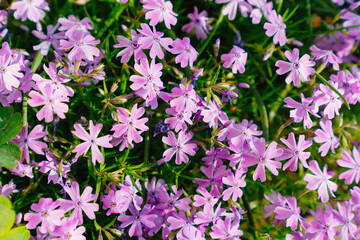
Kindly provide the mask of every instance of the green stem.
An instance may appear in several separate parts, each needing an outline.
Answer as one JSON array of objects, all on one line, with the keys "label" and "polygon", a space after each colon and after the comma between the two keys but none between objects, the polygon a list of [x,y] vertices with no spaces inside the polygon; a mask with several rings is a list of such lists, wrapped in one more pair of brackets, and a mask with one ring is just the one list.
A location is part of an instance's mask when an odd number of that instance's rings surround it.
[{"label": "green stem", "polygon": [[27,108],[28,104],[27,101],[28,99],[27,94],[23,93],[22,106],[22,110],[23,122],[23,126],[24,128],[27,123],[27,118],[28,106]]},{"label": "green stem", "polygon": [[260,113],[263,130],[264,134],[263,135],[266,141],[268,141],[269,137],[269,122],[266,107],[262,99],[260,94],[257,90],[256,87],[253,91],[256,99],[257,105],[258,103]]},{"label": "green stem", "polygon": [[206,49],[207,45],[208,45],[215,34],[216,32],[217,34],[217,30],[220,24],[223,20],[224,16],[221,12],[220,15],[215,25],[215,26],[210,35],[203,45],[201,47],[198,52],[200,56],[202,52]]}]

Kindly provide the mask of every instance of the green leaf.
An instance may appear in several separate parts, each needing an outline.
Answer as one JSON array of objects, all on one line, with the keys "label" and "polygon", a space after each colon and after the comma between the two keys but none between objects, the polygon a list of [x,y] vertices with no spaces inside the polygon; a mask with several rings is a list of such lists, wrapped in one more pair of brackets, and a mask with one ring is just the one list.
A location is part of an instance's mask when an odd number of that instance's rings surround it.
[{"label": "green leaf", "polygon": [[24,226],[20,226],[22,227],[17,227],[12,229],[3,236],[0,237],[0,240],[28,240],[30,237],[30,231]]},{"label": "green leaf", "polygon": [[11,117],[14,111],[13,108],[9,107],[3,107],[5,108],[0,108],[0,128],[4,128],[10,120]]},{"label": "green leaf", "polygon": [[6,239],[2,237],[11,229],[11,228],[15,221],[15,213],[11,208],[11,203],[9,199],[2,195],[0,195],[0,213],[2,221],[1,219],[0,223],[0,239]]},{"label": "green leaf", "polygon": [[21,159],[21,154],[22,154],[20,149],[16,144],[10,143],[12,144],[7,144],[0,146],[0,167],[5,167],[10,169],[11,168],[15,168],[17,165],[18,164],[14,162],[17,160],[20,161]]},{"label": "green leaf", "polygon": [[13,138],[21,131],[22,127],[22,118],[20,113],[13,113],[13,109],[9,107],[5,107],[0,109],[0,145],[2,145],[9,141]]}]

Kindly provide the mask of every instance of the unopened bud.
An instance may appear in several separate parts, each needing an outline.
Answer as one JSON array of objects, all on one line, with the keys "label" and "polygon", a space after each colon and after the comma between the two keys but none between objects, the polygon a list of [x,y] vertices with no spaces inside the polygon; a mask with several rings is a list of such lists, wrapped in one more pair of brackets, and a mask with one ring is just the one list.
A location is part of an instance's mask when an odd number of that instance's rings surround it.
[{"label": "unopened bud", "polygon": [[128,99],[124,96],[118,96],[110,100],[111,103],[116,104],[121,104],[126,103]]}]

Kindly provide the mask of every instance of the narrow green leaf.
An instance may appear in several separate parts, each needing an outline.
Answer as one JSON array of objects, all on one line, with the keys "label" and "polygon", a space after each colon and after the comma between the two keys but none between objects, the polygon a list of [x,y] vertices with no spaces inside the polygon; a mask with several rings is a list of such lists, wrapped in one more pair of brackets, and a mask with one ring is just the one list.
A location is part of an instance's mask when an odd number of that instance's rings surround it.
[{"label": "narrow green leaf", "polygon": [[31,72],[33,72],[34,73],[40,65],[44,56],[41,53],[41,51],[38,51],[32,63],[31,68]]}]

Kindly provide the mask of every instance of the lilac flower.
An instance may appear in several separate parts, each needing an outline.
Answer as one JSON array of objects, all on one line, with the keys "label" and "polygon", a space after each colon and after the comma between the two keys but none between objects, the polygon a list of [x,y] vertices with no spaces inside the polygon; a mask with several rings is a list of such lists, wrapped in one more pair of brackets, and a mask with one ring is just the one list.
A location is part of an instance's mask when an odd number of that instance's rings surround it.
[{"label": "lilac flower", "polygon": [[344,61],[338,57],[332,50],[323,50],[319,48],[315,45],[313,45],[310,47],[311,53],[314,57],[314,60],[317,60],[322,59],[323,63],[325,66],[329,63],[331,63],[334,70],[339,70],[339,64],[340,64]]},{"label": "lilac flower", "polygon": [[55,230],[51,232],[51,239],[58,240],[86,240],[86,237],[82,235],[84,234],[86,230],[84,226],[81,226],[77,228],[79,222],[75,219],[68,218],[64,218],[63,220],[62,218],[62,223],[60,226],[56,226]]},{"label": "lilac flower", "polygon": [[331,149],[332,153],[335,153],[335,147],[336,149],[339,145],[339,139],[334,135],[332,127],[332,123],[331,120],[326,120],[325,122],[321,121],[320,123],[321,129],[317,129],[315,132],[315,139],[314,137],[315,142],[319,143],[323,143],[323,145],[319,148],[318,152],[321,153],[322,157],[326,156],[331,146]]},{"label": "lilac flower", "polygon": [[168,218],[168,222],[170,223],[169,229],[171,230],[180,229],[177,233],[176,235],[177,239],[183,239],[181,238],[184,234],[184,232],[189,231],[191,231],[192,228],[194,231],[197,230],[196,227],[192,226],[194,225],[192,218],[187,218],[184,211],[180,211],[177,215],[176,212],[173,216],[169,216]]},{"label": "lilac flower", "polygon": [[33,178],[32,166],[30,165],[24,164],[18,161],[16,161],[14,162],[18,164],[17,167],[10,169],[10,171],[14,174],[18,176],[23,177],[27,176],[29,178]]},{"label": "lilac flower", "polygon": [[24,158],[28,164],[30,162],[29,155],[29,147],[36,153],[42,155],[44,155],[43,149],[47,148],[47,144],[38,140],[44,137],[48,134],[47,131],[43,131],[44,128],[43,125],[36,125],[28,135],[28,124],[25,125],[25,126],[15,138],[11,141],[19,146],[22,152],[22,161]]},{"label": "lilac flower", "polygon": [[88,32],[88,30],[92,30],[94,28],[91,24],[90,22],[91,22],[90,18],[86,17],[79,21],[74,15],[71,15],[67,17],[69,18],[61,17],[63,18],[59,18],[58,22],[61,26],[59,27],[59,31],[65,31],[65,35],[68,36],[69,36],[73,35],[75,31],[79,31]]},{"label": "lilac flower", "polygon": [[303,123],[304,129],[313,127],[313,123],[309,115],[309,113],[317,117],[321,117],[317,114],[318,110],[318,107],[313,105],[310,106],[313,100],[314,99],[310,97],[306,98],[305,97],[303,93],[301,93],[301,103],[298,102],[287,96],[284,100],[286,103],[285,107],[292,108],[296,108],[290,111],[290,117],[294,118],[294,122],[298,123],[302,121],[303,121]]},{"label": "lilac flower", "polygon": [[198,179],[198,178],[193,182],[198,183],[199,187],[206,188],[210,186],[212,187],[210,188],[217,188],[218,193],[223,192],[222,188],[223,184],[222,180],[224,176],[228,176],[230,174],[231,170],[226,168],[226,165],[222,165],[218,167],[213,166],[215,165],[211,165],[208,167],[202,166],[201,165],[200,170],[206,177],[206,179]]},{"label": "lilac flower", "polygon": [[95,219],[95,215],[94,212],[98,211],[99,207],[97,203],[93,203],[92,201],[97,198],[98,194],[91,194],[92,190],[92,187],[88,186],[85,188],[81,196],[80,195],[79,184],[76,182],[72,182],[71,187],[65,186],[64,185],[64,189],[67,193],[70,196],[71,200],[63,199],[58,199],[57,201],[59,204],[61,209],[67,212],[73,209],[74,210],[69,218],[78,220],[78,224],[81,225],[83,222],[83,217],[82,210],[87,215],[89,219]]},{"label": "lilac flower", "polygon": [[297,202],[296,198],[292,197],[288,197],[285,201],[286,201],[287,207],[281,206],[276,207],[274,211],[276,214],[275,218],[276,218],[280,220],[285,220],[286,218],[286,226],[289,227],[289,225],[294,232],[296,230],[298,226],[298,221],[306,230],[307,224],[300,215],[301,212],[300,207],[297,206]]},{"label": "lilac flower", "polygon": [[264,24],[264,29],[268,30],[264,33],[269,37],[274,36],[273,41],[276,45],[278,42],[281,46],[285,45],[286,41],[287,41],[285,29],[286,29],[286,25],[283,21],[282,16],[277,14],[275,10],[272,10],[268,16],[268,22]]},{"label": "lilac flower", "polygon": [[230,141],[230,143],[234,145],[239,147],[244,145],[244,142],[249,143],[255,139],[262,134],[262,131],[258,131],[257,128],[258,128],[256,124],[253,124],[253,121],[248,121],[247,119],[243,119],[241,123],[242,124],[235,124],[231,126],[229,126],[229,132],[228,136],[227,136]]},{"label": "lilac flower", "polygon": [[225,201],[229,200],[231,195],[232,195],[232,199],[235,203],[236,202],[238,198],[242,198],[243,192],[240,188],[244,188],[246,185],[245,179],[246,175],[245,174],[247,170],[248,169],[238,168],[236,171],[235,176],[232,172],[230,175],[223,177],[223,182],[226,186],[227,185],[232,187],[227,188],[222,194]]},{"label": "lilac flower", "polygon": [[170,196],[165,188],[160,188],[159,191],[159,198],[160,204],[155,208],[165,210],[169,212],[171,212],[174,210],[178,209],[182,211],[188,211],[191,209],[189,205],[192,202],[190,198],[186,197],[182,198],[180,198],[183,193],[183,191],[181,190],[177,190],[176,186],[172,186],[171,189],[172,189]]},{"label": "lilac flower", "polygon": [[54,155],[50,152],[46,152],[45,157],[46,155],[46,160],[43,161],[38,163],[33,162],[32,164],[37,167],[39,167],[39,172],[46,173],[48,174],[48,183],[52,182],[51,181],[55,184],[59,184],[63,185],[63,178],[67,179],[67,173],[70,172],[70,164],[64,163],[59,162]]},{"label": "lilac flower", "polygon": [[206,205],[205,204],[203,211],[199,211],[195,214],[194,219],[194,223],[197,224],[203,224],[206,226],[208,226],[211,222],[214,224],[223,216],[225,215],[225,211],[227,211],[223,208],[221,208],[221,203],[219,203],[215,210],[214,207],[216,206]]},{"label": "lilac flower", "polygon": [[161,179],[158,179],[157,183],[155,177],[153,177],[150,182],[148,180],[145,184],[145,187],[147,191],[147,197],[148,199],[152,205],[155,205],[160,202],[160,197],[161,193],[168,190],[167,183],[166,185],[165,180]]},{"label": "lilac flower", "polygon": [[126,175],[125,179],[123,184],[119,184],[121,188],[120,190],[122,197],[123,206],[120,208],[120,212],[125,212],[129,207],[131,203],[137,210],[141,210],[141,204],[143,203],[143,199],[142,197],[137,195],[138,191],[138,188],[141,192],[142,187],[140,183],[139,184],[139,179],[136,180],[134,185],[131,180],[130,176]]},{"label": "lilac flower", "polygon": [[170,96],[173,98],[170,102],[170,106],[175,108],[175,110],[180,112],[184,110],[185,108],[185,111],[190,113],[190,112],[194,113],[197,112],[198,108],[197,104],[198,100],[198,96],[194,89],[194,87],[191,83],[185,86],[181,83],[178,88],[173,88]]},{"label": "lilac flower", "polygon": [[344,201],[343,205],[341,205],[338,201],[337,203],[338,211],[334,210],[333,211],[333,215],[335,219],[336,219],[341,223],[342,227],[340,232],[341,236],[341,239],[356,239],[355,234],[357,230],[357,228],[356,224],[351,221],[354,219],[355,215],[352,211],[352,205],[350,201]]},{"label": "lilac flower", "polygon": [[339,232],[335,227],[339,226],[339,222],[335,219],[333,213],[330,211],[325,210],[325,213],[319,212],[314,212],[313,210],[309,211],[315,216],[316,216],[318,220],[314,220],[309,222],[309,227],[307,228],[307,232],[312,233],[316,234],[315,235],[312,239],[317,240],[329,239],[330,240],[335,240],[335,236],[339,234]]},{"label": "lilac flower", "polygon": [[264,15],[265,18],[267,18],[273,8],[273,2],[268,2],[265,0],[248,0],[248,2],[252,5],[256,7],[257,8],[253,8],[250,14],[250,16],[252,19],[252,23],[255,24],[259,24],[263,15]]},{"label": "lilac flower", "polygon": [[191,119],[191,114],[183,110],[184,111],[179,112],[175,110],[175,107],[171,107],[173,108],[168,108],[165,110],[167,114],[173,115],[175,117],[170,117],[165,119],[165,124],[169,124],[169,128],[172,129],[173,129],[177,132],[181,131],[180,130],[184,131],[188,130],[186,129],[188,128],[186,123],[192,125],[193,123]]},{"label": "lilac flower", "polygon": [[[319,85],[320,89],[321,90],[317,90],[314,94],[314,101],[315,105],[319,106],[326,105],[325,109],[324,110],[324,115],[328,117],[328,119],[333,119],[336,115],[340,115],[339,111],[343,103],[343,102],[339,95],[332,90],[329,86],[322,84]],[[335,83],[331,81],[329,81],[330,84],[342,94],[344,93],[343,89],[339,89],[338,87],[338,83]]]},{"label": "lilac flower", "polygon": [[20,19],[20,17],[23,22],[27,19],[34,22],[38,22],[45,17],[45,12],[43,11],[50,11],[50,9],[48,3],[44,0],[19,0],[11,4],[11,10],[15,10],[14,15],[15,19]]},{"label": "lilac flower", "polygon": [[210,232],[210,236],[214,239],[233,240],[240,240],[240,238],[237,238],[243,235],[243,231],[239,230],[239,223],[236,224],[232,223],[232,222],[231,218],[227,217],[226,216],[225,220],[219,219],[216,224],[210,228],[214,231]]},{"label": "lilac flower", "polygon": [[176,16],[177,18],[177,14],[173,11],[173,6],[171,2],[172,1],[158,0],[147,0],[143,6],[143,8],[146,12],[145,17],[145,19],[150,19],[150,25],[153,26],[157,25],[159,22],[163,22],[164,20],[165,26],[169,29],[171,29],[171,25],[176,25],[177,21]]},{"label": "lilac flower", "polygon": [[[286,203],[286,198],[281,195],[281,194],[276,192],[273,190],[270,191],[272,192],[268,195],[265,194],[264,196],[266,200],[267,200],[272,204],[266,205],[264,207],[264,211],[265,213],[264,218],[266,218],[273,214],[276,208],[279,207],[285,207],[287,202]],[[274,225],[276,225],[279,221],[280,220],[275,218],[274,221]]]},{"label": "lilac flower", "polygon": [[352,151],[353,159],[347,151],[345,151],[341,152],[342,159],[337,160],[337,164],[342,167],[350,168],[351,169],[344,172],[339,175],[339,179],[345,179],[345,184],[352,184],[355,179],[355,184],[358,184],[360,180],[360,151],[354,146]]},{"label": "lilac flower", "polygon": [[252,9],[251,5],[249,4],[244,0],[217,0],[215,1],[217,4],[222,3],[229,3],[222,9],[222,13],[226,16],[227,14],[230,21],[234,20],[238,9],[238,7],[243,17],[246,17],[248,12],[250,12]]},{"label": "lilac flower", "polygon": [[57,201],[53,202],[52,198],[40,198],[38,203],[32,204],[30,208],[33,212],[26,213],[24,216],[24,220],[27,221],[26,227],[30,229],[35,229],[40,222],[41,224],[39,229],[41,233],[45,234],[51,232],[56,228],[54,227],[62,224],[61,219],[64,215],[65,212],[61,209],[56,209],[59,207],[59,203]]},{"label": "lilac flower", "polygon": [[39,88],[42,94],[32,90],[29,94],[30,100],[29,98],[28,103],[31,107],[35,107],[45,105],[36,115],[37,119],[40,121],[45,118],[45,122],[53,122],[53,113],[55,112],[61,119],[65,119],[65,114],[69,109],[68,105],[62,102],[68,102],[69,98],[63,95],[61,91],[55,89],[53,85],[48,84],[44,86],[40,84]]},{"label": "lilac flower", "polygon": [[142,35],[143,34],[137,34],[135,30],[130,30],[131,36],[131,40],[126,38],[123,36],[117,36],[117,38],[118,44],[114,44],[114,48],[120,48],[125,47],[124,49],[119,52],[116,56],[117,57],[121,56],[121,63],[127,63],[131,57],[133,55],[134,55],[134,59],[136,63],[138,59],[145,58],[147,57],[140,47],[138,43],[139,40]]},{"label": "lilac flower", "polygon": [[140,44],[140,48],[143,49],[150,49],[150,56],[151,58],[155,58],[156,56],[160,59],[164,58],[164,53],[162,49],[161,50],[161,46],[165,48],[168,51],[170,51],[169,45],[173,44],[172,43],[172,39],[170,38],[163,38],[164,33],[158,32],[156,30],[154,26],[152,32],[148,24],[142,23],[141,25],[141,29],[137,30],[144,36],[139,39],[138,43]]},{"label": "lilac flower", "polygon": [[216,167],[221,166],[223,163],[221,159],[229,159],[228,150],[226,149],[221,148],[217,148],[217,150],[214,146],[211,150],[206,151],[206,153],[207,157],[203,157],[202,160],[206,166],[213,165]]},{"label": "lilac flower", "polygon": [[328,172],[327,167],[326,163],[322,172],[320,168],[319,167],[318,163],[316,160],[312,160],[309,165],[309,169],[312,173],[316,174],[315,175],[307,173],[304,178],[304,180],[308,182],[308,183],[306,187],[311,190],[314,190],[318,189],[318,193],[319,197],[317,198],[321,198],[322,203],[324,203],[329,201],[329,196],[328,191],[329,189],[331,196],[335,197],[334,193],[337,189],[337,184],[329,180],[330,179],[336,174],[332,171]]},{"label": "lilac flower", "polygon": [[142,107],[138,108],[136,103],[131,110],[130,117],[126,110],[122,108],[117,108],[117,114],[113,115],[113,119],[121,123],[115,123],[110,131],[114,131],[113,135],[115,138],[124,137],[126,141],[131,145],[133,141],[136,143],[140,143],[143,139],[140,134],[145,131],[149,129],[145,124],[148,120],[148,118],[140,118],[145,114],[145,109]]},{"label": "lilac flower", "polygon": [[189,159],[187,155],[194,156],[196,152],[195,151],[197,148],[196,143],[190,141],[194,135],[193,132],[186,133],[185,131],[180,131],[177,138],[176,137],[174,133],[170,131],[167,137],[165,135],[162,139],[163,142],[171,147],[164,152],[163,155],[165,161],[169,161],[174,155],[175,153],[176,157],[176,161],[175,159],[176,164],[180,165],[182,162],[186,163],[190,160]]},{"label": "lilac flower", "polygon": [[270,159],[277,158],[283,154],[283,150],[277,147],[277,142],[271,142],[267,149],[265,149],[266,142],[264,138],[257,139],[259,140],[254,140],[249,144],[253,152],[249,153],[244,153],[243,156],[245,158],[241,163],[241,167],[249,167],[257,164],[257,167],[253,175],[253,181],[257,180],[259,178],[262,183],[266,180],[265,167],[269,169],[274,175],[278,175],[277,169],[281,167],[281,163]]},{"label": "lilac flower", "polygon": [[[0,91],[3,90],[12,91],[12,88],[18,88],[20,84],[20,83],[19,79],[24,77],[24,75],[21,71],[21,67],[19,63],[13,62],[11,57],[12,53],[3,53],[5,54],[0,54]],[[7,42],[2,43],[2,49],[7,48],[9,47]]]},{"label": "lilac flower", "polygon": [[69,41],[65,40],[60,40],[60,48],[58,49],[65,50],[71,49],[72,50],[68,53],[68,57],[70,61],[81,61],[82,59],[90,61],[94,61],[94,56],[96,57],[100,55],[100,51],[99,49],[95,47],[95,45],[101,43],[99,42],[101,41],[97,40],[87,32],[79,30],[80,31],[75,31],[68,35],[69,39]]},{"label": "lilac flower", "polygon": [[206,108],[201,111],[201,116],[203,116],[203,120],[204,122],[209,124],[209,127],[214,128],[218,126],[218,121],[220,120],[221,123],[224,123],[229,120],[225,112],[221,111],[221,107],[214,102],[215,101],[210,100],[208,106],[207,104]]},{"label": "lilac flower", "polygon": [[205,39],[207,38],[207,34],[212,28],[210,24],[208,23],[210,19],[208,17],[207,11],[204,10],[200,13],[199,14],[197,6],[194,6],[194,12],[188,14],[188,18],[192,21],[182,27],[182,31],[189,33],[195,28],[195,31],[197,38]]},{"label": "lilac flower", "polygon": [[198,188],[196,191],[202,195],[204,196],[196,195],[198,194],[194,195],[194,200],[193,205],[196,207],[204,206],[204,207],[208,205],[213,206],[218,202],[218,199],[215,197],[221,194],[218,192],[213,192],[218,190],[216,189],[212,189],[210,192],[210,193],[204,188]]},{"label": "lilac flower", "polygon": [[108,193],[108,195],[102,195],[100,198],[103,203],[103,209],[109,209],[106,213],[107,217],[108,216],[111,214],[118,214],[123,212],[125,203],[124,204],[124,199],[123,192],[119,190],[118,191],[110,190]]},{"label": "lilac flower", "polygon": [[94,125],[92,120],[90,120],[90,124],[89,131],[90,129],[90,134],[86,132],[84,128],[79,124],[74,124],[75,131],[72,131],[73,134],[79,138],[86,141],[76,146],[74,150],[71,152],[76,152],[76,158],[77,158],[81,155],[87,152],[91,146],[92,154],[92,161],[95,166],[97,160],[100,164],[104,159],[103,155],[100,151],[98,147],[99,146],[101,146],[107,148],[112,148],[112,145],[110,143],[111,137],[112,136],[108,135],[101,137],[97,137],[101,130],[103,125],[101,123]]},{"label": "lilac flower", "polygon": [[356,104],[358,100],[360,93],[360,84],[354,76],[347,70],[346,72],[344,71],[338,71],[337,75],[332,74],[329,79],[334,82],[338,83],[338,88],[344,91],[343,95],[350,105],[351,104]]},{"label": "lilac flower", "polygon": [[54,26],[50,25],[47,26],[47,34],[44,33],[40,31],[33,30],[32,33],[33,35],[43,41],[39,44],[32,47],[36,51],[40,50],[40,53],[45,56],[47,55],[49,51],[51,46],[53,46],[54,50],[58,50],[60,46],[60,39],[61,39],[65,38],[65,34],[63,32],[55,33],[55,32],[59,26],[59,24],[58,24]]},{"label": "lilac flower", "polygon": [[285,55],[290,62],[289,62],[278,60],[275,65],[276,66],[280,68],[275,72],[279,75],[282,75],[290,71],[291,71],[289,75],[286,77],[285,82],[289,85],[292,81],[294,84],[294,86],[299,86],[300,84],[301,79],[305,81],[310,81],[310,77],[309,76],[314,74],[315,70],[312,68],[315,64],[315,62],[314,61],[310,61],[310,56],[307,54],[303,55],[299,60],[299,51],[296,47],[291,54],[291,52],[287,50],[285,53]]},{"label": "lilac flower", "polygon": [[0,183],[0,195],[2,195],[6,197],[8,197],[11,193],[15,193],[19,191],[19,190],[16,189],[16,185],[12,182],[14,181],[12,179],[8,184],[2,185],[2,183]]},{"label": "lilac flower", "polygon": [[291,159],[283,166],[283,170],[285,170],[289,167],[291,171],[296,171],[298,167],[298,160],[300,159],[301,162],[304,167],[307,168],[309,167],[306,161],[310,156],[312,154],[309,152],[304,152],[305,149],[309,148],[312,144],[312,139],[308,139],[308,140],[305,139],[305,135],[299,135],[299,142],[297,145],[294,133],[291,132],[288,136],[288,139],[281,138],[280,140],[290,149],[284,148],[283,149],[284,151],[282,156],[279,157],[278,160]]},{"label": "lilac flower", "polygon": [[193,67],[193,63],[196,59],[198,55],[198,53],[192,45],[190,45],[190,38],[186,37],[182,39],[182,40],[178,38],[172,42],[172,47],[170,51],[173,54],[179,54],[175,59],[175,63],[180,63],[182,68],[184,68],[189,65],[191,67]]},{"label": "lilac flower", "polygon": [[223,67],[228,68],[232,65],[232,71],[235,75],[238,71],[240,73],[244,73],[245,69],[245,66],[247,59],[248,54],[243,49],[239,47],[234,45],[230,52],[228,54],[224,54],[221,56],[221,60],[224,61]]}]

